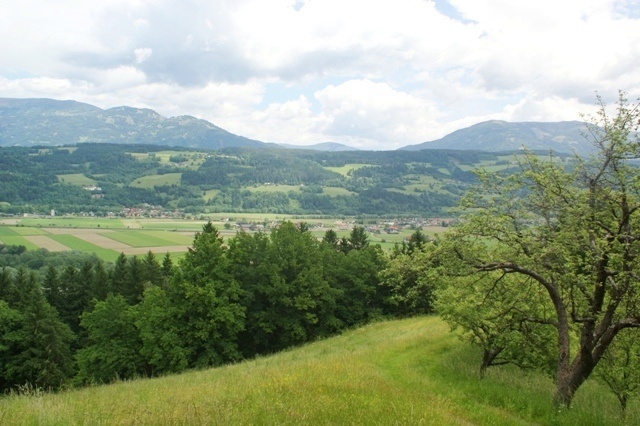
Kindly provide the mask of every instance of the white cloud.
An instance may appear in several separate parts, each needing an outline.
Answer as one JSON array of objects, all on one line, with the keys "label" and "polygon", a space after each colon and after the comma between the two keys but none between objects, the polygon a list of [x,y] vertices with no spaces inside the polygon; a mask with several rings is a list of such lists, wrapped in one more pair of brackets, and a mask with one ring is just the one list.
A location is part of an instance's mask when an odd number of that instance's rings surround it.
[{"label": "white cloud", "polygon": [[422,141],[430,124],[434,124],[438,116],[432,105],[408,94],[395,90],[385,83],[375,83],[369,80],[350,80],[338,86],[330,86],[316,93],[315,97],[319,100],[322,106],[322,114],[330,119],[322,132],[339,139],[347,138],[358,146],[368,146],[374,149],[393,149]]},{"label": "white cloud", "polygon": [[[6,40],[0,60],[0,96],[74,99],[105,107],[127,104],[152,108],[165,115],[188,114],[204,118],[228,130],[254,139],[308,144],[331,140],[384,150],[437,138],[461,126],[492,118],[523,121],[579,119],[579,112],[590,112],[596,91],[614,100],[618,89],[629,91],[630,99],[640,95],[640,3],[636,0],[607,0],[514,2],[509,0],[448,0],[462,19],[453,19],[440,13],[431,0],[397,0],[391,3],[365,0],[210,0],[105,0],[97,3],[78,0],[25,0],[4,4],[0,20],[0,38]],[[279,96],[265,95],[273,87],[285,88]]]},{"label": "white cloud", "polygon": [[143,63],[151,57],[153,53],[153,49],[149,48],[138,48],[134,50],[135,60],[136,63],[139,64]]}]

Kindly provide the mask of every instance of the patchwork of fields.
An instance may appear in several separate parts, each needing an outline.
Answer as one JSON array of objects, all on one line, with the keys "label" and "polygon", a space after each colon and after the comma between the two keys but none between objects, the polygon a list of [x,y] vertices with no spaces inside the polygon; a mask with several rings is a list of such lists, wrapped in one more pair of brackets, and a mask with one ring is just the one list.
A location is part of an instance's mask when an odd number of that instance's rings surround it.
[{"label": "patchwork of fields", "polygon": [[0,222],[0,243],[8,245],[23,245],[29,250],[43,248],[54,252],[76,250],[95,254],[106,261],[114,261],[121,252],[128,255],[140,255],[151,251],[158,254],[171,253],[184,253],[191,244],[195,231],[201,228],[203,222],[196,224],[189,221],[190,229],[182,223],[176,223],[173,230],[163,229],[157,230],[138,227],[134,229],[128,229],[123,221],[116,219],[109,220],[105,219],[90,220],[76,219],[31,219],[15,220]]},{"label": "patchwork of fields", "polygon": [[[96,218],[41,217],[43,218],[17,218],[0,220],[0,244],[23,246],[28,250],[46,249],[53,252],[68,251],[74,250],[91,253],[106,261],[114,261],[122,253],[129,255],[142,255],[150,251],[161,256],[169,252],[173,258],[180,258],[192,244],[195,233],[201,230],[206,221],[202,220],[142,219]],[[283,220],[306,221],[311,227],[311,231],[318,239],[322,238],[327,229],[334,229],[339,237],[347,237],[354,222],[344,222],[335,218],[313,219],[302,219],[287,215],[270,216],[263,214],[242,214],[242,217],[230,218],[223,215],[214,215],[211,219],[223,238],[227,239],[233,237],[239,229],[235,223],[249,224],[253,223],[274,225]],[[389,250],[409,236],[414,231],[408,228],[393,234],[382,233],[369,233],[369,239],[372,244],[379,244],[384,250]],[[430,237],[445,232],[446,228],[434,226],[424,228],[423,232]]]}]

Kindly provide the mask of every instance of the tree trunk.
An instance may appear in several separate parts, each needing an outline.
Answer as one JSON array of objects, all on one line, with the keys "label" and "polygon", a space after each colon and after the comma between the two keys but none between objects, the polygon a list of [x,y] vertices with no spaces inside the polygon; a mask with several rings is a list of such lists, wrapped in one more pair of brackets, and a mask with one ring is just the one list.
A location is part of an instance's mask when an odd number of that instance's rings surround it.
[{"label": "tree trunk", "polygon": [[622,393],[616,396],[618,397],[620,404],[623,418],[625,417],[626,413],[627,404],[628,396],[626,393]]},{"label": "tree trunk", "polygon": [[589,357],[583,357],[579,355],[572,364],[565,369],[559,368],[557,374],[556,390],[553,401],[556,406],[563,406],[569,408],[571,404],[574,395],[577,390],[586,380],[594,369],[595,365]]},{"label": "tree trunk", "polygon": [[496,357],[502,352],[503,348],[492,348],[490,349],[484,349],[483,353],[482,362],[480,367],[479,374],[480,378],[483,378],[487,368],[492,365]]}]

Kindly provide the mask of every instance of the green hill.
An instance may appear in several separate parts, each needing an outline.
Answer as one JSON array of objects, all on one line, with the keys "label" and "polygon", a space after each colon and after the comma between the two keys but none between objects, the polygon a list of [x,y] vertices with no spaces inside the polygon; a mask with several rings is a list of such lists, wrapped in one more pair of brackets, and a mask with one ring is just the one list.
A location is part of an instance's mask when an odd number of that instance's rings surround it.
[{"label": "green hill", "polygon": [[592,153],[594,148],[587,140],[584,135],[589,133],[586,123],[576,121],[554,122],[510,122],[495,120],[483,122],[457,130],[437,140],[404,147],[400,150],[448,149],[496,151],[517,150],[523,146],[531,150],[552,150],[556,152],[575,153],[582,155]]},{"label": "green hill", "polygon": [[[491,369],[481,381],[476,374],[480,353],[448,332],[448,327],[436,317],[423,317],[406,320],[383,322],[355,329],[343,335],[271,356],[219,368],[160,378],[139,380],[52,394],[33,393],[0,398],[0,425],[23,424],[65,425],[84,424],[335,424],[550,424],[623,424],[615,398],[596,382],[589,383],[579,390],[570,411],[559,411],[552,406],[553,382],[547,377],[506,367]],[[628,409],[627,422],[640,418],[640,405],[634,402]]]}]

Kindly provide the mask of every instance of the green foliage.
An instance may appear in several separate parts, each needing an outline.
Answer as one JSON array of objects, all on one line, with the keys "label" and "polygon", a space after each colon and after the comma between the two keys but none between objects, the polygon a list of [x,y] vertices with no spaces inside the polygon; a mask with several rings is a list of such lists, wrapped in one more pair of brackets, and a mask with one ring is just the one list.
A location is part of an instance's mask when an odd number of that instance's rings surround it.
[{"label": "green foliage", "polygon": [[413,243],[405,253],[398,253],[389,260],[388,265],[380,274],[381,285],[389,288],[386,303],[390,306],[390,310],[399,316],[427,314],[433,312],[435,297],[435,281],[439,278],[433,275],[438,274],[436,270],[437,264],[433,259],[433,252],[437,249],[435,245],[416,238],[412,238]]},{"label": "green foliage", "polygon": [[319,247],[317,241],[310,232],[297,228],[292,222],[284,222],[281,226],[273,230],[269,240],[257,240],[251,245],[238,242],[235,246],[234,256],[256,256],[248,253],[244,254],[239,253],[241,245],[246,249],[264,247],[264,259],[260,260],[258,268],[259,277],[254,283],[245,281],[244,287],[252,303],[247,309],[247,332],[252,338],[255,353],[260,353],[278,350],[333,333],[339,328],[334,313],[337,293],[324,278],[323,265],[318,261]]},{"label": "green foliage", "polygon": [[14,357],[18,352],[22,337],[20,331],[20,324],[24,319],[18,310],[12,309],[6,301],[0,299],[0,391],[4,391],[10,387],[13,383],[12,381]]},{"label": "green foliage", "polygon": [[[203,231],[196,234],[193,244],[186,256],[180,261],[180,271],[174,275],[164,297],[163,304],[168,305],[167,323],[159,326],[163,328],[170,327],[169,334],[175,333],[177,340],[173,342],[174,348],[169,348],[171,354],[178,350],[178,358],[167,366],[155,365],[161,368],[207,367],[238,359],[237,336],[244,326],[244,309],[239,302],[241,288],[228,272],[224,246],[217,230],[210,222],[203,226]],[[156,354],[167,349],[161,338],[159,348],[151,349],[151,341],[143,336],[146,350]],[[161,290],[157,289],[151,294],[153,298],[163,298]],[[156,307],[146,307],[144,309],[152,310]],[[140,319],[141,325],[146,319]],[[149,327],[145,326],[148,334]]]},{"label": "green foliage", "polygon": [[3,362],[0,373],[3,377],[3,389],[14,385],[28,383],[41,388],[57,388],[67,381],[73,373],[73,363],[71,346],[74,336],[69,327],[60,320],[56,311],[46,300],[34,275],[20,269],[14,280],[19,295],[13,306],[3,305],[2,314],[7,320],[7,335],[3,337],[0,346],[4,351]]},{"label": "green foliage", "polygon": [[640,333],[634,330],[626,330],[622,331],[613,343],[608,348],[596,370],[596,375],[602,379],[617,398],[620,404],[621,410],[625,412],[630,400],[638,397],[638,392],[640,389]]},{"label": "green foliage", "polygon": [[129,379],[145,374],[145,361],[141,354],[142,344],[138,330],[135,326],[135,311],[121,295],[110,295],[103,301],[97,302],[93,310],[82,315],[81,324],[88,332],[88,344],[77,352],[76,356],[78,367],[78,371],[76,379],[79,383],[104,383],[119,379]]},{"label": "green foliage", "polygon": [[[449,267],[442,270],[450,275],[450,287],[460,287],[469,305],[445,308],[451,322],[462,327],[485,345],[497,350],[520,341],[527,344],[527,351],[550,340],[556,346],[552,348],[543,348],[542,352],[555,354],[556,404],[569,406],[577,390],[589,377],[621,330],[631,328],[636,334],[640,325],[640,312],[637,305],[640,241],[637,237],[640,224],[640,170],[629,161],[639,157],[637,128],[640,124],[639,105],[629,105],[621,93],[615,117],[608,117],[604,103],[589,130],[598,154],[589,160],[575,157],[569,170],[552,155],[545,161],[527,152],[520,158],[520,171],[512,174],[479,173],[480,189],[467,195],[462,205],[466,212],[460,225],[447,235]],[[485,337],[479,338],[473,327],[481,328]],[[555,338],[545,335],[548,328],[552,328]],[[490,342],[494,335],[505,341]],[[456,296],[450,297],[449,304],[456,303]]]},{"label": "green foliage", "polygon": [[180,326],[177,321],[178,315],[177,309],[169,298],[164,290],[158,287],[151,287],[145,291],[142,302],[135,307],[135,325],[139,330],[142,343],[141,353],[150,367],[149,373],[153,375],[182,371],[189,367],[189,357],[188,348],[184,344]]}]

